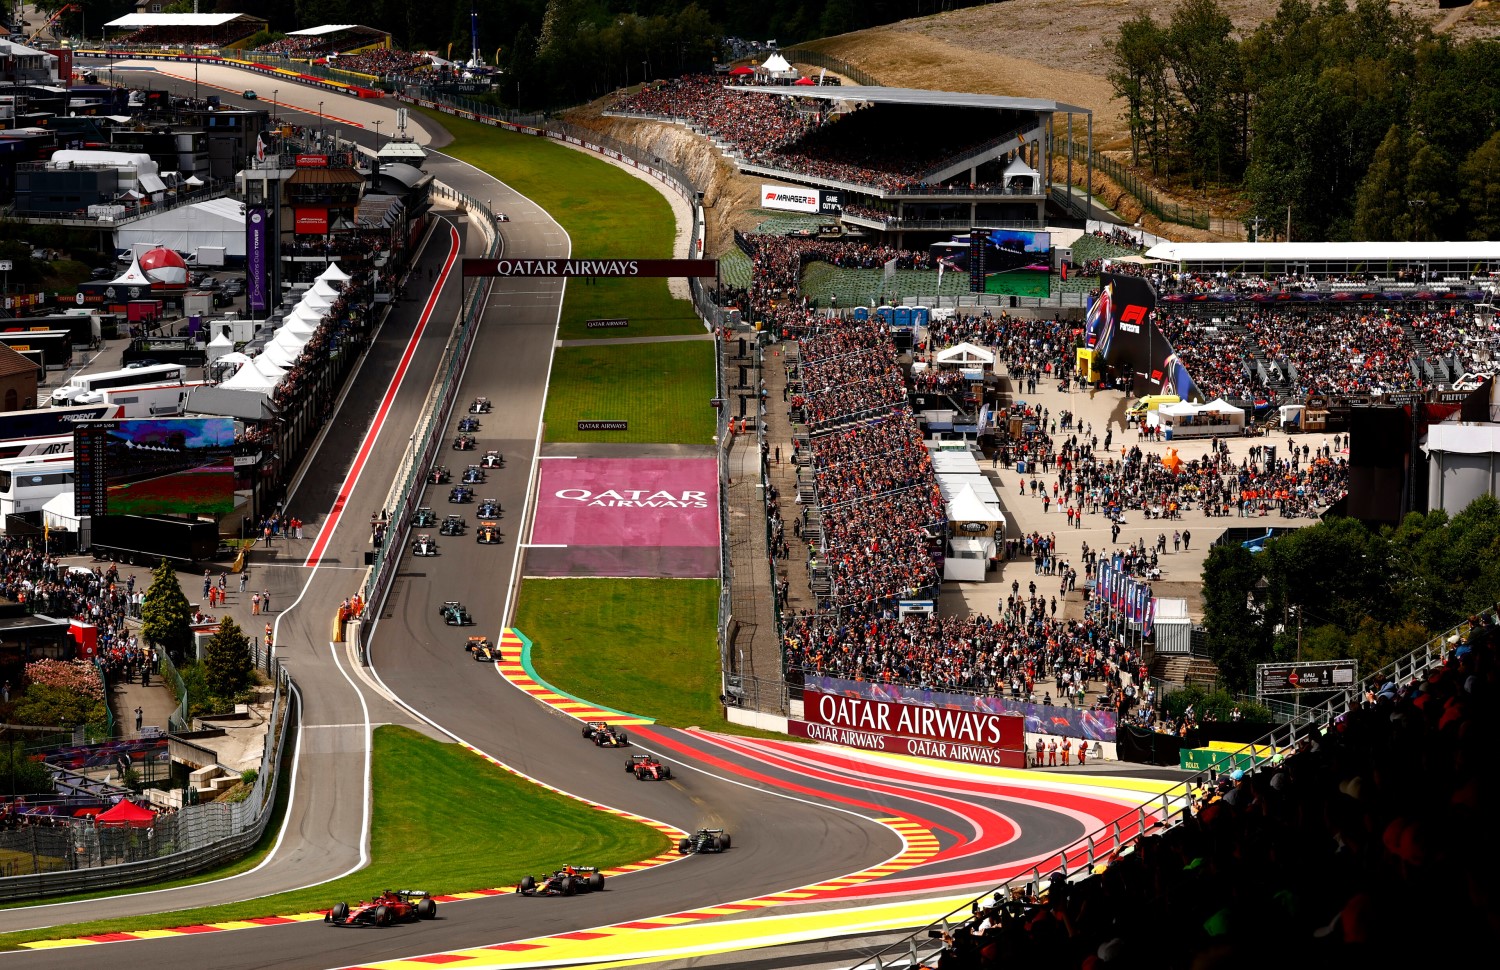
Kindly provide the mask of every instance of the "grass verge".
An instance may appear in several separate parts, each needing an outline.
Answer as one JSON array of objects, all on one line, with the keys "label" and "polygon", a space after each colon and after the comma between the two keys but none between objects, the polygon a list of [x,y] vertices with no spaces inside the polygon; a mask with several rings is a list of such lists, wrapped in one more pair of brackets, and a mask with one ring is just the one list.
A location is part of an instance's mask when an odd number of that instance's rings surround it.
[{"label": "grass verge", "polygon": [[[582,860],[606,868],[651,857],[667,849],[669,840],[653,829],[594,809],[504,772],[458,745],[440,743],[407,728],[385,726],[375,731],[372,788],[374,793],[370,867],[324,885],[244,902],[123,919],[102,920],[0,935],[0,949],[14,949],[24,942],[222,922],[276,914],[294,914],[326,908],[339,899],[357,900],[390,885],[448,893],[514,884],[524,873],[542,871],[569,860]],[[496,838],[493,819],[506,818],[505,838]],[[433,838],[431,819],[443,818],[442,837]],[[466,805],[469,810],[453,813],[453,805]]]},{"label": "grass verge", "polygon": [[538,676],[559,690],[629,713],[652,717],[666,727],[696,726],[725,733],[787,740],[787,736],[727,722],[719,702],[718,658],[715,632],[719,585],[716,579],[525,579],[519,598],[516,625],[533,643],[532,661]]},{"label": "grass verge", "polygon": [[[676,229],[671,206],[655,188],[618,167],[545,138],[521,135],[434,112],[425,113],[453,134],[455,141],[443,151],[497,177],[548,211],[570,235],[574,258],[670,258]],[[579,279],[568,284],[559,335],[560,339],[698,334],[704,330],[687,301],[671,299],[665,278],[644,280],[600,280],[590,285]],[[628,318],[631,326],[623,330],[588,330],[587,319]],[[516,259],[534,254],[506,253]]]},{"label": "grass verge", "polygon": [[[569,442],[589,441],[709,444],[713,439],[716,415],[709,403],[714,395],[713,343],[706,341],[675,341],[663,343],[558,348],[545,413],[547,440]],[[578,431],[578,420],[629,420],[628,431],[598,432]]]}]

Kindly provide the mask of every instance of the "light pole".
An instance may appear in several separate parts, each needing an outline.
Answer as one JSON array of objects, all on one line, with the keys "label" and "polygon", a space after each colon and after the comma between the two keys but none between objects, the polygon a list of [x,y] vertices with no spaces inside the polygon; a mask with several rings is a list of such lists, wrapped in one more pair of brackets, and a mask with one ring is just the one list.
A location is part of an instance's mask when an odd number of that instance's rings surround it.
[{"label": "light pole", "polygon": [[279,89],[273,89],[272,104],[272,124],[275,128],[277,124],[277,112],[279,96]]},{"label": "light pole", "polygon": [[379,134],[379,130],[382,123],[379,119],[373,122],[375,129],[375,148],[378,153],[380,147]]},{"label": "light pole", "polygon": [[320,101],[318,104],[318,117],[319,121],[318,130],[318,140],[321,146],[323,138],[324,115],[323,110],[324,102]]}]

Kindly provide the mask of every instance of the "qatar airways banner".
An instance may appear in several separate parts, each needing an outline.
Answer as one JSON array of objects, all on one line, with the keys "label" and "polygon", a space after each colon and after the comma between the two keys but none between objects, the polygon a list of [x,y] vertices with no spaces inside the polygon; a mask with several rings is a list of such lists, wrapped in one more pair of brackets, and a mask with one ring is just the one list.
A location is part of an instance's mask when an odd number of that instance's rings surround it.
[{"label": "qatar airways banner", "polygon": [[1001,715],[1019,715],[1025,720],[1025,731],[1109,742],[1116,741],[1117,725],[1113,712],[1052,705],[998,696],[985,696],[934,691],[906,685],[854,681],[808,673],[803,681],[807,691],[931,708],[954,709]]},{"label": "qatar airways banner", "polygon": [[718,574],[719,526],[718,468],[714,458],[675,459],[655,458],[608,459],[600,458],[556,458],[543,460],[533,533],[527,559],[527,574],[547,576],[713,577]]},{"label": "qatar airways banner", "polygon": [[789,732],[796,736],[867,749],[947,760],[1025,768],[1024,719],[1014,715],[921,706],[804,690],[803,722],[789,721]]}]

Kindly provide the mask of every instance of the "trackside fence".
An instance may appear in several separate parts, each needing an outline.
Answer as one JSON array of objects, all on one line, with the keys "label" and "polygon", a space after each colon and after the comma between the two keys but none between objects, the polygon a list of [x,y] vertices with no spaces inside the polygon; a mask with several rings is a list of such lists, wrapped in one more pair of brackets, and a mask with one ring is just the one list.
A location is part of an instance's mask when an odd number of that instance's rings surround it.
[{"label": "trackside fence", "polygon": [[23,900],[108,889],[187,876],[241,856],[257,844],[272,816],[288,734],[300,713],[300,699],[294,682],[278,664],[273,675],[274,687],[260,770],[243,799],[191,805],[159,814],[149,828],[99,826],[88,820],[60,819],[53,825],[42,823],[0,831],[0,901]]},{"label": "trackside fence", "polygon": [[[1096,865],[1123,851],[1130,851],[1139,837],[1177,825],[1185,808],[1195,808],[1218,773],[1212,769],[1197,774],[1061,849],[1058,853],[1021,874],[980,895],[937,921],[855,965],[854,970],[899,970],[934,965],[944,946],[940,933],[933,937],[929,931],[954,929],[993,898],[1008,899],[1021,890],[1040,895],[1045,889],[1043,879],[1051,880],[1055,874],[1076,882],[1088,877]],[[1387,683],[1404,684],[1444,661],[1451,649],[1448,639],[1456,634],[1461,639],[1470,630],[1467,622],[1448,631],[1345,691],[1273,728],[1261,739],[1234,752],[1230,760],[1236,764],[1245,756],[1254,764],[1278,764],[1304,741],[1316,739],[1338,718],[1360,705],[1366,694]],[[1485,616],[1490,623],[1497,620],[1493,611]]]}]

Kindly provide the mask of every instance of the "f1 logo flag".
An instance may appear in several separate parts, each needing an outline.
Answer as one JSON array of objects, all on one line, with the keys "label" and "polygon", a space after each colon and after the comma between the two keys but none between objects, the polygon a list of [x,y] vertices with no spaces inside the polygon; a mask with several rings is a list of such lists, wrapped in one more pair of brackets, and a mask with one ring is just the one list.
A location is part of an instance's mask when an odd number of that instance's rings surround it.
[{"label": "f1 logo flag", "polygon": [[266,147],[262,136],[258,134],[256,145],[256,158],[258,162],[263,162],[266,154]]}]

